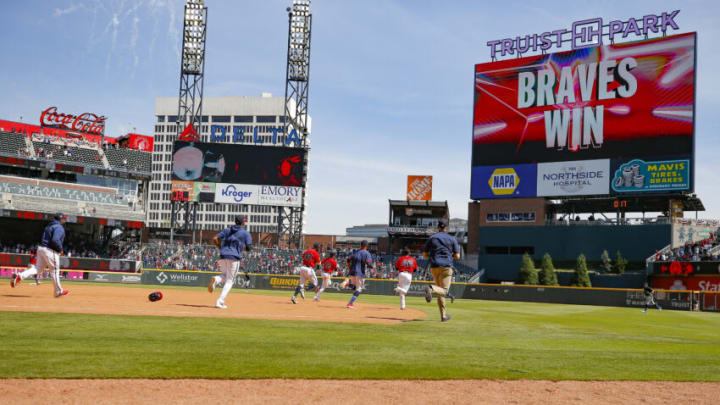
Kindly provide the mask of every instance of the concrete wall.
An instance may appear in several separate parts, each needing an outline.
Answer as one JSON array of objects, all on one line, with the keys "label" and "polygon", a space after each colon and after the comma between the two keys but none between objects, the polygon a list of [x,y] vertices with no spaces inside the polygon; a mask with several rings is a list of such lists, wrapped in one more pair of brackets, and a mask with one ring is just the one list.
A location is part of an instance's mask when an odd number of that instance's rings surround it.
[{"label": "concrete wall", "polygon": [[[642,262],[654,252],[669,243],[671,235],[670,224],[652,225],[619,226],[597,225],[497,227],[478,227],[479,269],[485,269],[485,276],[488,281],[516,281],[524,248],[533,248],[532,257],[538,262],[545,253],[549,253],[558,267],[557,262],[574,262],[579,254],[584,253],[590,263],[599,261],[603,250],[607,250],[613,260],[618,250],[630,262]],[[509,247],[512,254],[494,254],[488,252],[488,247]]]}]

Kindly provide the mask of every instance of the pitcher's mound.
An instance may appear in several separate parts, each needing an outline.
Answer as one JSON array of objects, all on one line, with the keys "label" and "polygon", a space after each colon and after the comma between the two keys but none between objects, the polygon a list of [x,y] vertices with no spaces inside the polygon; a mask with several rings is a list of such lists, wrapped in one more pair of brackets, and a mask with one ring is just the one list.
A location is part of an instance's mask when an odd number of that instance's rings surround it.
[{"label": "pitcher's mound", "polygon": [[[211,294],[204,290],[163,289],[157,286],[142,288],[72,284],[63,285],[70,291],[69,295],[58,298],[52,297],[52,283],[46,283],[36,286],[23,282],[13,289],[7,284],[0,286],[0,310],[7,311],[80,313],[158,316],[186,316],[314,321],[374,323],[392,324],[424,318],[427,313],[410,307],[403,311],[397,306],[362,303],[362,294],[354,309],[345,309],[349,293],[342,301],[336,300],[340,295],[324,295],[319,302],[312,301],[313,293],[307,293],[304,301],[299,297],[296,305],[290,301],[291,291],[285,296],[276,296],[249,294],[238,292],[231,293],[226,300],[227,309],[218,309],[214,307],[219,291]],[[151,291],[163,291],[163,300],[149,303],[147,296]]]}]

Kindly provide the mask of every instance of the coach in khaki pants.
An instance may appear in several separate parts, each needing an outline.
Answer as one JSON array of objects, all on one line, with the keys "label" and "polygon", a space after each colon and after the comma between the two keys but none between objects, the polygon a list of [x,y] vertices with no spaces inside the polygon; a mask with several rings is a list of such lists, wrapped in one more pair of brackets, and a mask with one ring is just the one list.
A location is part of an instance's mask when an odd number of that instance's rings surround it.
[{"label": "coach in khaki pants", "polygon": [[430,237],[425,245],[424,252],[424,257],[430,260],[431,270],[434,280],[434,284],[426,287],[425,296],[427,303],[431,302],[433,294],[437,297],[437,300],[442,322],[448,321],[451,317],[446,313],[445,296],[454,301],[454,297],[449,292],[451,283],[453,259],[460,259],[459,247],[456,239],[445,231],[449,223],[443,218],[438,221],[438,232]]}]

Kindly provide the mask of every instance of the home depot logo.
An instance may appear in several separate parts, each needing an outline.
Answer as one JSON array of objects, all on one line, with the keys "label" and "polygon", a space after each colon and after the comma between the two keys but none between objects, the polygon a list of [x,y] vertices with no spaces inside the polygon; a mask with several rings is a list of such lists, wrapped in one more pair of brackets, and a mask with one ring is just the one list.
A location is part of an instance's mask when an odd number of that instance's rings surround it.
[{"label": "home depot logo", "polygon": [[489,179],[488,183],[494,195],[509,195],[513,194],[519,185],[520,179],[516,172],[513,168],[498,168],[493,171]]}]

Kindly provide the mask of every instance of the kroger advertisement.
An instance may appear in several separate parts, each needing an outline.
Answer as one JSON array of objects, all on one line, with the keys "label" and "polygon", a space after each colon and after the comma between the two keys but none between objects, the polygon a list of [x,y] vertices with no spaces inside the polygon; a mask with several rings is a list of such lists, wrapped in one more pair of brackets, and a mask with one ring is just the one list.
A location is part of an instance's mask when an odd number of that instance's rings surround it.
[{"label": "kroger advertisement", "polygon": [[259,205],[302,207],[302,187],[263,185],[233,184],[217,183],[215,189],[215,194],[214,203],[221,203]]},{"label": "kroger advertisement", "polygon": [[[535,163],[582,161],[593,161],[603,159],[640,159],[644,161],[689,159],[690,166],[694,155],[694,122],[696,39],[695,32],[633,42],[591,47],[564,52],[504,60],[475,65],[472,159],[472,168]],[[601,192],[599,183],[590,185],[593,194]],[[636,184],[634,178],[632,184],[618,186],[622,192]],[[644,182],[642,187],[652,188],[657,182]],[[539,192],[552,193],[542,183]]]},{"label": "kroger advertisement", "polygon": [[281,147],[176,141],[173,146],[172,177],[174,181],[236,184],[246,184],[300,187],[304,186],[304,169],[306,157],[306,151],[302,148]]}]

